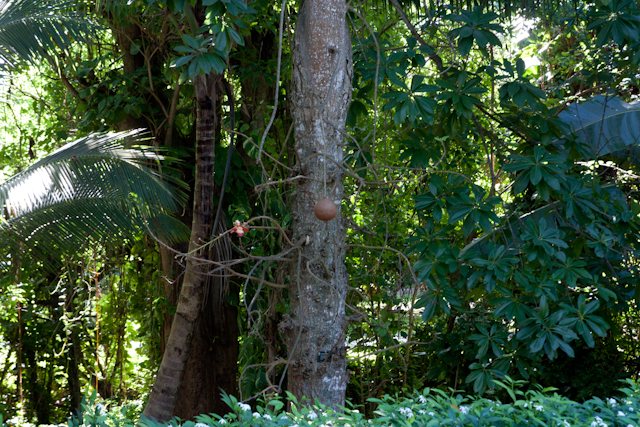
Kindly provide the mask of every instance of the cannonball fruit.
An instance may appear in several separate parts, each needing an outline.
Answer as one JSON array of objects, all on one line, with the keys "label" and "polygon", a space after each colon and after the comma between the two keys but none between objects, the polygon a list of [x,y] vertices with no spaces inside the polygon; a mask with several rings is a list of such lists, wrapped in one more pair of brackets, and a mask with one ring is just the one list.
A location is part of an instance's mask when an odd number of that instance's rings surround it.
[{"label": "cannonball fruit", "polygon": [[328,221],[332,219],[336,216],[337,212],[337,208],[334,202],[328,198],[324,198],[317,201],[314,208],[314,213],[317,218],[323,221]]}]

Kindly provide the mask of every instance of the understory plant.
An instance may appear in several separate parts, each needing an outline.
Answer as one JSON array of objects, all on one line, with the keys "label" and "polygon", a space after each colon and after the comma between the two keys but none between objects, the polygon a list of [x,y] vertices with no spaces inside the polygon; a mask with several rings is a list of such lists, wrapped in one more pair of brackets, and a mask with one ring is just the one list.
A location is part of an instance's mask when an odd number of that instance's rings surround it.
[{"label": "understory plant", "polygon": [[[310,405],[299,402],[290,394],[290,409],[286,410],[284,402],[277,398],[252,406],[239,401],[233,396],[223,395],[223,399],[233,410],[222,417],[216,414],[203,414],[196,417],[195,421],[185,421],[175,418],[164,424],[158,423],[143,416],[137,417],[130,407],[110,407],[109,401],[102,402],[97,399],[95,393],[85,397],[81,411],[69,418],[66,426],[71,427],[131,427],[135,426],[148,427],[170,426],[177,427],[293,427],[382,426],[386,427],[435,426],[497,426],[501,427],[534,425],[560,427],[589,427],[640,426],[640,388],[637,383],[627,379],[625,387],[619,389],[619,397],[593,398],[583,403],[578,403],[560,395],[552,388],[522,391],[523,381],[514,381],[508,377],[503,381],[496,381],[497,386],[508,396],[504,401],[475,396],[465,396],[454,390],[445,391],[429,388],[403,396],[384,396],[380,399],[369,399],[377,405],[373,418],[367,419],[356,407],[331,408],[321,404]],[[10,422],[0,424],[4,427],[17,424]]]}]

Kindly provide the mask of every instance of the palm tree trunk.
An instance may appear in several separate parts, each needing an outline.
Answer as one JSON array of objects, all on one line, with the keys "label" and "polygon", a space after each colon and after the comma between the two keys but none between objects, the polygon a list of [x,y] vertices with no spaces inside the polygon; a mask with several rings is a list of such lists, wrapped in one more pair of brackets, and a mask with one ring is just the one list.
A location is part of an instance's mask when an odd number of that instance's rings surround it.
[{"label": "palm tree trunk", "polygon": [[197,106],[196,151],[196,169],[193,214],[189,252],[193,256],[187,259],[186,270],[171,330],[156,380],[143,414],[164,423],[172,418],[179,389],[189,355],[192,340],[202,305],[204,289],[207,277],[203,275],[208,269],[208,264],[196,260],[196,258],[207,259],[208,249],[201,247],[209,241],[213,219],[215,213],[212,199],[214,184],[215,107],[216,101],[215,92],[216,80],[221,77],[217,75],[205,75],[195,77],[194,83]]},{"label": "palm tree trunk", "polygon": [[[298,161],[295,173],[308,176],[292,194],[291,203],[294,241],[306,240],[290,272],[290,320],[282,325],[286,331],[289,362],[289,390],[298,398],[304,397],[331,405],[343,405],[347,383],[345,335],[346,326],[345,303],[348,286],[348,275],[344,264],[345,252],[345,230],[340,213],[340,205],[344,195],[342,166],[346,115],[351,100],[352,84],[352,61],[351,40],[346,20],[347,7],[344,0],[304,0],[296,25],[293,55],[292,95],[295,136],[295,149]],[[335,202],[338,209],[337,217],[325,223],[314,217],[314,202],[326,197]]]}]

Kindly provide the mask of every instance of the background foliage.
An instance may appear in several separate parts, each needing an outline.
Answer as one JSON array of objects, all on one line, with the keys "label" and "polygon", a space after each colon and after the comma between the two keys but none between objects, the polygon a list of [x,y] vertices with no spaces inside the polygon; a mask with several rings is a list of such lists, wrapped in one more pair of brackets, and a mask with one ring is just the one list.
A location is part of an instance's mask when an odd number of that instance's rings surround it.
[{"label": "background foliage", "polygon": [[[571,3],[366,3],[355,6],[349,12],[354,52],[354,94],[347,121],[344,220],[348,230],[350,293],[348,297],[350,361],[349,400],[369,417],[378,409],[378,422],[407,422],[394,407],[373,399],[430,386],[443,423],[463,418],[437,390],[459,389],[506,401],[509,393],[501,384],[506,375],[533,385],[553,386],[573,400],[617,396],[618,379],[638,376],[638,213],[638,80],[640,12],[635,1]],[[242,401],[255,397],[270,384],[285,387],[286,348],[277,327],[287,310],[288,293],[265,283],[287,285],[278,258],[291,217],[285,206],[297,183],[290,173],[294,160],[288,99],[291,67],[288,61],[296,3],[138,1],[104,2],[92,12],[104,27],[92,41],[71,43],[56,59],[20,66],[2,82],[0,170],[5,178],[14,175],[70,140],[97,131],[146,127],[154,137],[152,144],[169,151],[168,172],[192,185],[195,102],[189,79],[200,72],[224,72],[234,91],[238,135],[224,204],[229,228],[234,220],[249,221],[250,231],[241,239],[233,237],[235,255],[246,260],[232,280],[229,303],[238,306],[241,349],[237,368]],[[145,401],[162,353],[162,325],[175,308],[166,293],[159,267],[160,245],[141,231],[137,236],[73,251],[46,251],[45,257],[15,260],[15,254],[2,253],[0,284],[0,412],[7,419],[44,423],[61,421],[80,402],[81,391],[93,388],[114,404]],[[596,400],[585,403],[585,416],[574,405],[530,392],[546,408],[539,414],[545,421],[592,422],[596,414],[609,425],[616,416],[612,405]],[[231,127],[229,106],[223,105],[216,149],[216,185],[221,186]],[[207,16],[202,34],[190,30],[189,3]],[[283,39],[278,108],[274,109],[280,35]],[[491,409],[487,402],[470,404],[469,419]],[[517,399],[515,404],[528,416],[536,412]],[[397,19],[398,6],[407,14],[407,22]],[[417,419],[422,406],[408,406]],[[264,154],[257,163],[258,148],[263,141]],[[570,414],[560,419],[559,405]],[[279,31],[280,13],[287,17]],[[51,272],[50,263],[63,266]]]}]

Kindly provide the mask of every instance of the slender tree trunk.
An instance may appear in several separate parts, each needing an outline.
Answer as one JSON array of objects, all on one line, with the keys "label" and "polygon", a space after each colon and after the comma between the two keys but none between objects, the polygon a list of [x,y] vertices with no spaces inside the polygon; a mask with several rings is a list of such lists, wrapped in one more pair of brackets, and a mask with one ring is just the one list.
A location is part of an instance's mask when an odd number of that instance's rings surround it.
[{"label": "slender tree trunk", "polygon": [[[190,348],[202,304],[206,276],[202,274],[208,270],[208,265],[189,257],[187,261],[185,274],[176,311],[167,344],[155,383],[143,414],[148,417],[163,422],[167,421],[172,417],[185,367],[189,357]],[[201,247],[209,241],[213,219],[215,213],[212,198],[213,193],[215,118],[215,104],[214,89],[220,76],[213,75],[197,76],[194,83],[197,104],[196,147],[196,172],[194,194],[193,219],[188,253],[199,258],[207,258],[208,249]]]},{"label": "slender tree trunk", "polygon": [[[347,323],[345,313],[345,300],[348,288],[348,277],[344,263],[345,253],[345,230],[340,211],[340,205],[344,195],[342,162],[346,114],[351,100],[352,84],[352,64],[351,41],[346,20],[347,7],[344,0],[305,0],[299,14],[294,39],[292,95],[297,162],[294,174],[304,174],[308,179],[301,182],[291,197],[294,241],[306,240],[290,270],[290,318],[282,325],[286,332],[289,357],[289,390],[298,398],[318,399],[322,404],[343,405],[347,381],[345,334]],[[337,217],[325,223],[314,217],[314,203],[325,197],[334,201],[338,209]]]},{"label": "slender tree trunk", "polygon": [[[179,264],[175,258],[175,253],[167,248],[161,246],[159,249],[160,259],[160,269],[162,276],[163,294],[167,305],[163,307],[163,323],[160,329],[160,354],[163,355],[170,335],[171,327],[173,320],[172,308],[176,307],[179,297],[179,290],[181,286],[181,280],[182,274],[178,274]],[[187,245],[175,245],[174,248],[183,253],[188,251]]]},{"label": "slender tree trunk", "polygon": [[[77,331],[77,327],[74,323],[67,327],[66,332],[69,343],[69,356],[67,363],[67,374],[68,386],[70,397],[69,401],[72,413],[81,409],[81,388],[79,375],[80,355],[81,350]],[[72,319],[75,315],[75,287],[69,284],[67,292],[67,305],[65,309]]]},{"label": "slender tree trunk", "polygon": [[[192,419],[196,416],[203,413],[215,413],[221,415],[227,413],[230,409],[220,398],[221,389],[234,396],[237,392],[237,368],[239,348],[238,338],[239,332],[237,307],[226,304],[225,282],[220,278],[214,277],[207,286],[205,299],[206,303],[192,342],[192,350],[179,391],[174,415],[184,419]],[[239,288],[235,286],[227,292],[238,292]]]}]

